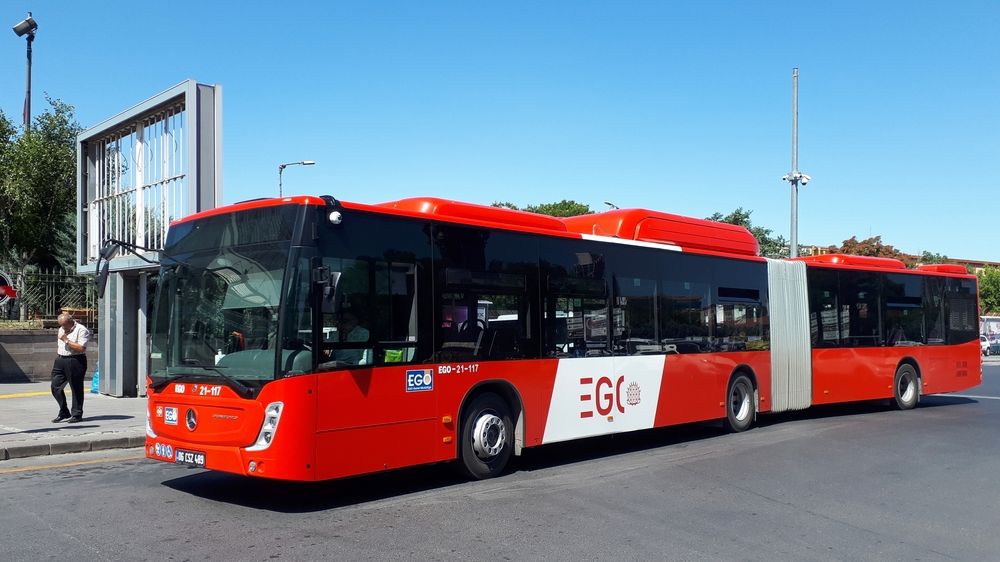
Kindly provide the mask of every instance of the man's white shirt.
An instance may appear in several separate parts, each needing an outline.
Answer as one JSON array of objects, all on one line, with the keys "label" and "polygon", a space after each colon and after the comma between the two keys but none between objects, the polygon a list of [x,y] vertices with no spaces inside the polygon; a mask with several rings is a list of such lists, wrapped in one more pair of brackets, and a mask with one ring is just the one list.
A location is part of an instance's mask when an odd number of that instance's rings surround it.
[{"label": "man's white shirt", "polygon": [[79,322],[75,322],[73,328],[67,333],[64,328],[60,327],[57,336],[57,351],[58,355],[63,356],[77,355],[78,352],[71,350],[62,339],[62,335],[66,335],[68,341],[82,346],[85,348],[91,336],[90,331]]}]

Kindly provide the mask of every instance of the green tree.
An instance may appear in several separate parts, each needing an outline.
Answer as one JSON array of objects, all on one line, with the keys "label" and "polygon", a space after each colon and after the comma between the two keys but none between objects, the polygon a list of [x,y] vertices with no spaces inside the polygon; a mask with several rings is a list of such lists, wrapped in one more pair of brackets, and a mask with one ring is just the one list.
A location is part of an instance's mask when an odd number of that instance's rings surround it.
[{"label": "green tree", "polygon": [[859,241],[855,235],[849,239],[845,240],[841,246],[837,251],[841,253],[862,256],[884,257],[898,259],[902,261],[909,267],[913,267],[916,263],[914,257],[909,255],[905,254],[891,245],[883,242],[880,236],[875,236]]},{"label": "green tree", "polygon": [[558,217],[568,217],[594,213],[588,205],[571,200],[563,200],[558,202],[533,205],[527,205],[522,208],[513,203],[504,201],[495,201],[491,206],[530,212]]},{"label": "green tree", "polygon": [[789,243],[783,236],[773,236],[773,230],[752,224],[751,217],[753,211],[739,207],[727,215],[717,212],[706,219],[741,226],[748,229],[758,242],[761,255],[770,258],[787,258],[789,254]]},{"label": "green tree", "polygon": [[945,255],[937,253],[933,253],[925,250],[922,253],[918,261],[922,264],[933,264],[948,263],[949,261],[948,257]]},{"label": "green tree", "polygon": [[981,314],[993,314],[1000,313],[1000,268],[991,266],[987,266],[978,273],[979,293],[980,301],[979,305]]},{"label": "green tree", "polygon": [[57,265],[67,266],[73,263],[76,242],[75,223],[76,181],[76,137],[81,128],[75,119],[73,106],[47,96],[50,108],[34,118],[32,129],[18,135],[8,119],[0,111],[0,257],[19,267],[30,266],[51,267]]}]

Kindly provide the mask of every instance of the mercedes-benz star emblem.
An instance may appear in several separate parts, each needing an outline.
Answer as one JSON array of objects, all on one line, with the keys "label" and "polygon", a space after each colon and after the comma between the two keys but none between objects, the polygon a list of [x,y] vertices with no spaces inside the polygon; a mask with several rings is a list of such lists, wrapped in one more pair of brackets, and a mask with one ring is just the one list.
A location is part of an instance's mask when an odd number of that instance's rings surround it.
[{"label": "mercedes-benz star emblem", "polygon": [[186,426],[190,431],[194,431],[197,425],[197,416],[194,409],[188,408],[186,414]]}]

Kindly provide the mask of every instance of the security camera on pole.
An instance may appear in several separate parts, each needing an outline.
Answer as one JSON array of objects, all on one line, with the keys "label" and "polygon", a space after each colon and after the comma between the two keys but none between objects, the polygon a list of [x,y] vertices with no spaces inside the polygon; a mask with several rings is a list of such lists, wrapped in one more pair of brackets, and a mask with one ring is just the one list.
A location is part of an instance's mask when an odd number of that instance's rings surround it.
[{"label": "security camera on pole", "polygon": [[27,48],[26,92],[25,97],[23,113],[23,126],[26,133],[30,129],[30,115],[31,81],[32,44],[35,37],[35,33],[38,27],[37,23],[33,18],[31,12],[28,12],[28,17],[14,26],[13,30],[17,36],[26,38]]},{"label": "security camera on pole", "polygon": [[792,136],[792,171],[781,178],[791,183],[791,224],[789,257],[793,258],[798,257],[797,218],[797,195],[799,183],[804,186],[810,181],[811,177],[799,171],[797,157],[798,139],[798,69],[797,67],[793,69],[793,113]]}]

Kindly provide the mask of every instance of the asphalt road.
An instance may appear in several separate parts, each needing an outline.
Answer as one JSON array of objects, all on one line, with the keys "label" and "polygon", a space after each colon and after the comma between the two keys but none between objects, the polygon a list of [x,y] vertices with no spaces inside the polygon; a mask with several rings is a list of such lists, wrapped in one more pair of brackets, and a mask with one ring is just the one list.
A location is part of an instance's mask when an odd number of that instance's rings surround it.
[{"label": "asphalt road", "polygon": [[983,385],[956,396],[925,397],[916,411],[898,412],[878,404],[855,404],[763,418],[756,429],[732,436],[706,424],[551,446],[522,457],[515,471],[492,481],[464,482],[445,467],[426,467],[318,485],[296,485],[247,479],[136,459],[137,451],[69,455],[0,463],[0,552],[4,560],[84,559],[93,560],[348,560],[383,559],[592,560],[690,560],[997,559],[1000,544],[1000,361],[987,365]]}]

